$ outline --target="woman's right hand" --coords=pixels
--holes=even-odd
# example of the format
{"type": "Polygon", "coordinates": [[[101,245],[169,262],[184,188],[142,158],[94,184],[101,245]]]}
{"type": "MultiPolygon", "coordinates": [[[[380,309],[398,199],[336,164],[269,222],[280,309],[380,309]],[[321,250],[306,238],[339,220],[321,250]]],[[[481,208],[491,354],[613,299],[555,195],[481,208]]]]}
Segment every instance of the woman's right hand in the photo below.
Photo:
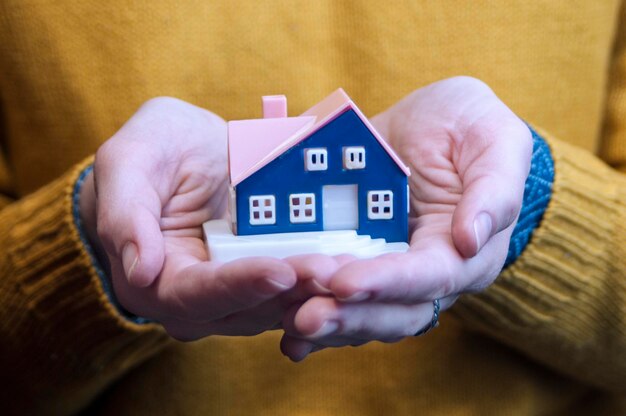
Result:
{"type": "Polygon", "coordinates": [[[179,100],[170,98],[157,98],[146,102],[115,135],[101,146],[96,155],[94,170],[88,177],[81,193],[81,216],[93,244],[105,252],[110,264],[110,274],[115,294],[123,307],[134,314],[160,322],[172,337],[182,340],[193,340],[212,334],[235,335],[253,335],[279,326],[285,310],[279,297],[296,285],[296,273],[290,265],[280,260],[268,258],[250,258],[223,264],[209,260],[202,238],[202,222],[225,216],[228,192],[227,177],[227,137],[225,121],[212,113],[179,100]]]}

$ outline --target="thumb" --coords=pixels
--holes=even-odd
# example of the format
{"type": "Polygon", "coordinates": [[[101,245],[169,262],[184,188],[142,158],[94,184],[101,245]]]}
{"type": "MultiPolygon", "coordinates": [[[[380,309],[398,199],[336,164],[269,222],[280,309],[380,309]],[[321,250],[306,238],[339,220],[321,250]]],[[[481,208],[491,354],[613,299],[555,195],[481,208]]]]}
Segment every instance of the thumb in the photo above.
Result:
{"type": "Polygon", "coordinates": [[[160,198],[147,179],[140,171],[126,169],[122,172],[103,168],[101,173],[96,163],[97,205],[97,219],[98,234],[111,261],[122,265],[128,283],[136,287],[146,287],[152,284],[162,270],[165,254],[164,239],[159,225],[161,210],[160,198]]]}
{"type": "Polygon", "coordinates": [[[452,238],[457,249],[466,258],[476,255],[492,236],[509,227],[516,222],[522,204],[525,182],[528,174],[532,149],[532,142],[528,132],[528,141],[526,137],[527,129],[516,132],[517,137],[496,137],[492,140],[488,140],[489,145],[480,152],[480,156],[474,159],[462,174],[463,184],[463,193],[453,215],[452,224],[452,238]]]}
{"type": "Polygon", "coordinates": [[[516,195],[517,187],[505,184],[500,180],[495,180],[491,177],[483,177],[473,183],[464,190],[463,195],[453,215],[452,226],[452,237],[457,250],[466,258],[476,255],[492,236],[508,227],[515,222],[521,205],[521,196],[516,195]]]}

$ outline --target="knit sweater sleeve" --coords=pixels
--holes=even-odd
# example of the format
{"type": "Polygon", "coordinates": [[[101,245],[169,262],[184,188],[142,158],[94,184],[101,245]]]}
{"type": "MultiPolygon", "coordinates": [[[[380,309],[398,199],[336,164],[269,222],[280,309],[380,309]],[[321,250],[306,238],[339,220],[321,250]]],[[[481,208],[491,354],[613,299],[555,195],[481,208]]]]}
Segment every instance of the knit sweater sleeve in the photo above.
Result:
{"type": "Polygon", "coordinates": [[[531,241],[517,260],[503,272],[489,289],[480,294],[462,297],[454,309],[454,313],[467,324],[494,337],[543,363],[584,382],[611,390],[624,390],[626,386],[626,265],[626,177],[587,152],[541,133],[547,139],[554,161],[555,175],[551,199],[539,227],[534,230],[531,241]]]}
{"type": "Polygon", "coordinates": [[[567,144],[539,130],[547,140],[554,163],[554,179],[551,198],[540,224],[533,232],[529,244],[511,266],[505,269],[490,288],[481,294],[462,297],[453,312],[468,325],[492,336],[546,365],[591,385],[614,391],[626,391],[626,175],[619,172],[626,172],[626,6],[623,1],[610,67],[605,122],[598,158],[589,152],[567,144]]]}
{"type": "Polygon", "coordinates": [[[109,384],[131,368],[157,352],[167,341],[167,335],[156,325],[137,325],[121,316],[107,299],[89,257],[81,241],[72,216],[72,192],[79,173],[91,161],[85,161],[62,177],[22,200],[5,205],[0,211],[0,294],[0,374],[0,401],[9,414],[69,414],[81,409],[109,384]]]}

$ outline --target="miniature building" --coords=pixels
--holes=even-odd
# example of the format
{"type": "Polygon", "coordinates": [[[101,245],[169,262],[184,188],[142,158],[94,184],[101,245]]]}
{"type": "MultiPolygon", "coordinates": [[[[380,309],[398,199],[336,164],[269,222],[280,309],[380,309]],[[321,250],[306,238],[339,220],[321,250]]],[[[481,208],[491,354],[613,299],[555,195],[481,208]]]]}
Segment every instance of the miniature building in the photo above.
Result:
{"type": "Polygon", "coordinates": [[[287,117],[286,100],[284,96],[263,97],[263,119],[232,121],[228,123],[231,194],[230,206],[234,232],[239,235],[338,230],[356,230],[357,234],[384,239],[388,242],[406,242],[408,237],[408,169],[341,88],[298,117],[287,117]]]}

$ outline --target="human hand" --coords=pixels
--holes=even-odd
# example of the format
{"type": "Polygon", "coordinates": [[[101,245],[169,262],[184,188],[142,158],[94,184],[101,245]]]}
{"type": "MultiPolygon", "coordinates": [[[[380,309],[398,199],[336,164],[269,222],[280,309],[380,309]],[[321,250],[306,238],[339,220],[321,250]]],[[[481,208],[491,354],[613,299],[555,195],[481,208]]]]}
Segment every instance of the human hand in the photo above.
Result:
{"type": "Polygon", "coordinates": [[[332,346],[359,345],[374,340],[393,342],[415,334],[432,321],[434,299],[441,299],[442,310],[448,308],[460,294],[481,291],[494,281],[504,264],[511,235],[521,206],[525,181],[529,171],[532,148],[531,134],[525,124],[509,110],[483,82],[467,77],[458,77],[437,82],[414,92],[371,121],[411,169],[410,250],[403,254],[393,254],[336,265],[335,271],[317,280],[331,291],[332,296],[316,296],[291,309],[284,322],[286,332],[281,344],[282,351],[293,360],[302,360],[308,353],[332,346]]]}
{"type": "Polygon", "coordinates": [[[123,307],[134,314],[160,322],[173,337],[183,340],[193,340],[210,334],[251,335],[279,326],[285,309],[278,296],[296,285],[296,273],[286,262],[268,258],[249,258],[226,264],[208,261],[202,238],[201,224],[209,219],[225,216],[227,201],[227,162],[226,123],[216,115],[176,99],[158,98],[149,101],[110,139],[97,151],[93,176],[89,176],[81,194],[81,214],[91,241],[102,247],[108,256],[115,294],[123,307]]]}

